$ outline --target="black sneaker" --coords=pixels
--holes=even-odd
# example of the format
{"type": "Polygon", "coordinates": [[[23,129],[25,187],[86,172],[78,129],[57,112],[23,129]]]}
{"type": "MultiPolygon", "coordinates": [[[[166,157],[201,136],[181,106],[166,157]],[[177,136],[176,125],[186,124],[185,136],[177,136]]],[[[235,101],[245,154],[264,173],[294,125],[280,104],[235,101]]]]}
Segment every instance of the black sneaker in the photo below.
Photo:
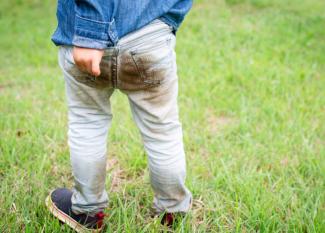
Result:
{"type": "Polygon", "coordinates": [[[50,193],[46,200],[46,205],[49,209],[52,214],[62,222],[68,225],[72,228],[77,232],[100,232],[103,228],[104,224],[103,223],[104,216],[105,216],[103,212],[98,212],[95,216],[91,216],[86,214],[74,214],[71,209],[72,203],[71,204],[72,191],[64,188],[58,188],[50,193]]]}

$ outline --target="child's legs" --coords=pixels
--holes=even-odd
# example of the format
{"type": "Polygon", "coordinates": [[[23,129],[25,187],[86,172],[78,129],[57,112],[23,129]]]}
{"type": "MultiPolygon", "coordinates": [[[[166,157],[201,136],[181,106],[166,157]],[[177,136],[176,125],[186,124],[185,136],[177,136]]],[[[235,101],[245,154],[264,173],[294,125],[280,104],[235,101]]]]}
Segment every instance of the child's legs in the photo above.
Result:
{"type": "Polygon", "coordinates": [[[171,212],[187,212],[190,208],[192,196],[190,192],[185,185],[186,168],[181,125],[179,121],[177,100],[178,90],[178,82],[176,60],[176,55],[174,51],[176,39],[172,32],[171,28],[162,22],[157,20],[143,28],[121,39],[120,44],[120,54],[118,78],[121,90],[128,95],[129,100],[133,117],[141,133],[146,151],[148,156],[151,184],[155,193],[154,202],[153,206],[156,212],[160,213],[164,211],[171,212]]]}
{"type": "Polygon", "coordinates": [[[155,194],[153,206],[157,214],[164,211],[171,212],[187,212],[190,208],[192,196],[190,192],[185,185],[186,167],[181,124],[179,120],[177,100],[178,90],[178,80],[176,72],[175,54],[169,59],[172,59],[172,68],[166,71],[164,81],[161,85],[145,90],[125,92],[128,96],[133,117],[141,133],[146,151],[148,156],[151,184],[155,194]]]}
{"type": "Polygon", "coordinates": [[[68,137],[72,167],[75,183],[75,189],[73,190],[72,205],[73,211],[77,213],[83,213],[87,212],[94,213],[106,208],[108,199],[105,189],[106,163],[106,149],[107,135],[112,117],[109,100],[113,90],[108,88],[100,89],[89,87],[77,81],[67,71],[68,67],[64,64],[67,55],[70,51],[66,48],[60,48],[60,65],[64,73],[66,85],[66,93],[68,105],[69,126],[68,137]]]}
{"type": "Polygon", "coordinates": [[[155,90],[130,93],[128,95],[134,119],[141,133],[146,151],[148,156],[151,184],[155,194],[153,207],[157,213],[165,211],[170,212],[186,212],[190,209],[191,194],[185,186],[186,166],[182,135],[182,128],[178,118],[177,93],[177,78],[155,90]]]}

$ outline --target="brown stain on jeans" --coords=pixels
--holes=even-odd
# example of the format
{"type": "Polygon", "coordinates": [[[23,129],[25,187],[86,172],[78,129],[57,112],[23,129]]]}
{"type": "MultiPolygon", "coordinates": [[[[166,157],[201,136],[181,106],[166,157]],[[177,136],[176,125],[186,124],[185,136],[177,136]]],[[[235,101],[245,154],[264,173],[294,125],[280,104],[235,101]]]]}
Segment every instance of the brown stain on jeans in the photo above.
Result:
{"type": "Polygon", "coordinates": [[[88,86],[93,87],[99,89],[107,88],[112,86],[111,83],[111,74],[110,69],[111,71],[111,65],[110,61],[106,59],[102,59],[100,66],[101,73],[100,75],[96,77],[88,73],[81,70],[74,64],[69,64],[67,67],[67,71],[75,80],[88,86]]]}
{"type": "Polygon", "coordinates": [[[176,62],[172,52],[170,49],[171,52],[165,52],[164,56],[161,56],[162,60],[157,59],[156,53],[144,53],[134,54],[131,52],[125,52],[119,55],[119,69],[118,76],[119,84],[118,88],[124,93],[131,96],[131,101],[137,103],[151,115],[151,120],[159,122],[164,120],[167,115],[171,114],[176,110],[169,106],[175,106],[171,103],[177,101],[177,83],[178,81],[176,71],[176,62]]]}
{"type": "Polygon", "coordinates": [[[123,91],[139,91],[150,90],[159,87],[162,83],[165,78],[168,72],[166,68],[159,65],[152,59],[148,55],[141,57],[136,57],[131,53],[126,52],[121,54],[119,58],[118,69],[118,84],[117,88],[121,89],[123,91]]]}
{"type": "Polygon", "coordinates": [[[118,57],[118,69],[117,78],[118,76],[117,84],[117,88],[118,88],[123,91],[137,91],[145,89],[144,81],[142,76],[139,74],[137,66],[136,66],[130,53],[124,52],[118,57]]]}
{"type": "Polygon", "coordinates": [[[168,104],[175,94],[175,90],[170,89],[177,80],[177,76],[175,72],[175,58],[173,55],[173,50],[166,46],[165,46],[160,50],[134,52],[129,50],[123,51],[114,50],[112,54],[103,57],[100,66],[101,72],[100,76],[96,77],[82,71],[74,64],[68,64],[68,72],[78,81],[88,86],[99,89],[108,88],[116,88],[127,94],[131,92],[139,94],[138,96],[138,100],[143,101],[148,109],[157,105],[162,106],[168,104]]]}

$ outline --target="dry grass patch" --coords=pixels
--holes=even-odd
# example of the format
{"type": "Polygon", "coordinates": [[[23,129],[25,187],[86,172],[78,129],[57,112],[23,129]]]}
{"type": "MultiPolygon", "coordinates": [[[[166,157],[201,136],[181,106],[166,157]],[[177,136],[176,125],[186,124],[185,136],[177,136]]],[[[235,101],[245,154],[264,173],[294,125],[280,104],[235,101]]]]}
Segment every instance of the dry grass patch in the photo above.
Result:
{"type": "Polygon", "coordinates": [[[212,109],[207,109],[205,115],[207,122],[208,128],[210,133],[214,135],[219,134],[221,134],[221,132],[230,126],[233,126],[238,123],[238,120],[233,117],[228,116],[224,115],[217,115],[214,113],[212,109]]]}

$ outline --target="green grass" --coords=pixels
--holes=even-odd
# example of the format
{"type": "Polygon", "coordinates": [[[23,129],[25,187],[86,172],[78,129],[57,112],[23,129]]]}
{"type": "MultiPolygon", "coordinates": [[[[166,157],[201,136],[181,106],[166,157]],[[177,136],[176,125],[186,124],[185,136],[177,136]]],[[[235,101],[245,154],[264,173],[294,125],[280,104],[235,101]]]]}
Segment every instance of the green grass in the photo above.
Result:
{"type": "MultiPolygon", "coordinates": [[[[193,8],[178,33],[177,54],[180,83],[179,104],[183,125],[188,167],[187,184],[193,193],[195,200],[194,208],[175,231],[180,232],[325,232],[325,68],[325,2],[321,0],[196,0],[193,8]]],[[[55,187],[72,185],[66,134],[67,121],[63,78],[57,64],[57,48],[50,42],[50,36],[55,28],[55,1],[25,0],[14,0],[0,3],[0,199],[0,232],[68,232],[68,228],[59,224],[46,210],[44,200],[49,191],[55,187]]],[[[111,191],[107,223],[107,232],[158,232],[165,229],[159,225],[159,221],[149,218],[151,201],[153,196],[149,183],[146,158],[137,129],[132,121],[126,97],[117,91],[112,97],[114,118],[109,140],[109,157],[110,168],[107,174],[107,189],[111,191]]]]}

